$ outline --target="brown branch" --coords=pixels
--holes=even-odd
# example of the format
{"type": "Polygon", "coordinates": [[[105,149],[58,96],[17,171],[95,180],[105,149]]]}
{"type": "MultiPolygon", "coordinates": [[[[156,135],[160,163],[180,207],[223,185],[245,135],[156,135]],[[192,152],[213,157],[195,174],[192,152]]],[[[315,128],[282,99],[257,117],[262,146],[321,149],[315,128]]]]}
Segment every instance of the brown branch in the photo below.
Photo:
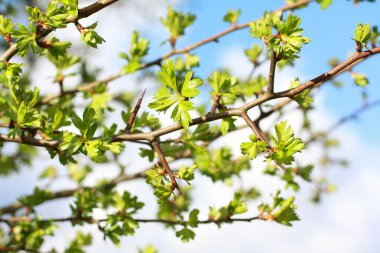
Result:
{"type": "Polygon", "coordinates": [[[169,177],[171,182],[171,190],[177,189],[179,193],[179,194],[183,195],[183,194],[177,182],[174,174],[170,168],[168,163],[162,150],[160,146],[156,140],[150,141],[153,148],[156,152],[163,166],[166,173],[169,177]]]}
{"type": "Polygon", "coordinates": [[[211,110],[210,108],[210,113],[215,114],[216,110],[220,105],[220,101],[221,97],[220,95],[214,95],[214,100],[211,110]]]}
{"type": "MultiPolygon", "coordinates": [[[[53,218],[49,219],[41,220],[42,222],[46,221],[59,222],[86,222],[96,224],[103,222],[105,222],[109,219],[95,219],[91,217],[67,217],[65,218],[53,218]]],[[[231,218],[216,220],[211,219],[203,220],[198,221],[197,224],[218,224],[236,222],[253,222],[251,221],[262,219],[258,216],[252,216],[254,217],[242,218],[231,218]]],[[[170,225],[175,225],[188,226],[190,223],[190,221],[161,219],[147,219],[137,218],[133,221],[144,223],[160,223],[170,225]]],[[[11,217],[13,218],[13,222],[27,221],[31,218],[19,217],[21,218],[15,217],[11,217]]],[[[120,221],[123,221],[123,218],[121,217],[120,221]]],[[[1,223],[5,220],[0,220],[1,223]]],[[[10,222],[8,219],[6,222],[10,222]]]]}
{"type": "Polygon", "coordinates": [[[266,136],[262,133],[258,126],[253,122],[246,112],[243,112],[241,115],[241,116],[259,139],[262,141],[264,141],[267,145],[268,150],[273,150],[273,149],[270,145],[269,141],[266,136]]]}
{"type": "Polygon", "coordinates": [[[268,82],[267,91],[270,95],[274,93],[274,87],[275,73],[277,61],[275,52],[272,48],[271,52],[270,61],[270,66],[268,78],[268,82]]]}
{"type": "MultiPolygon", "coordinates": [[[[287,97],[291,98],[299,94],[306,89],[311,89],[317,87],[347,70],[351,70],[352,66],[375,54],[380,53],[380,47],[378,47],[370,50],[358,53],[335,67],[329,71],[320,75],[317,77],[295,88],[275,93],[271,95],[267,93],[248,103],[240,107],[231,109],[223,112],[213,114],[209,114],[193,119],[189,126],[197,125],[210,122],[224,118],[234,116],[241,116],[243,112],[245,112],[259,105],[271,100],[287,97]]],[[[151,132],[130,134],[121,134],[113,137],[112,141],[139,141],[144,140],[150,142],[161,136],[183,129],[182,125],[179,122],[174,124],[151,132]]],[[[0,141],[18,142],[30,145],[48,147],[55,147],[59,145],[59,141],[48,141],[36,139],[29,137],[17,137],[13,139],[4,135],[0,135],[0,141]]]]}
{"type": "Polygon", "coordinates": [[[146,91],[146,89],[144,89],[144,90],[138,99],[138,100],[132,113],[131,114],[126,127],[124,132],[128,134],[130,133],[132,128],[138,112],[140,108],[142,101],[146,91]]]}
{"type": "Polygon", "coordinates": [[[0,244],[0,252],[23,252],[21,251],[35,253],[40,253],[40,252],[33,249],[29,249],[24,247],[6,246],[1,246],[0,244]]]}
{"type": "Polygon", "coordinates": [[[114,3],[118,1],[119,0],[98,0],[98,1],[90,5],[85,7],[78,10],[78,19],[86,18],[91,15],[114,3]]]}

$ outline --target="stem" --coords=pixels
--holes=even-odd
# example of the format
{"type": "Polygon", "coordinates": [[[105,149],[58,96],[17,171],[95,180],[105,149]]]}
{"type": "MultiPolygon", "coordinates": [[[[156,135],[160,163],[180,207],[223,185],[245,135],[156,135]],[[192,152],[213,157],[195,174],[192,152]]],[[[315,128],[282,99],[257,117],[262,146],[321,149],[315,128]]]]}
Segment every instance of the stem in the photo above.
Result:
{"type": "Polygon", "coordinates": [[[273,150],[274,149],[270,146],[269,141],[266,136],[262,133],[258,126],[253,122],[246,112],[243,112],[241,115],[241,117],[245,120],[248,125],[252,130],[258,138],[266,143],[269,150],[273,150]]]}
{"type": "Polygon", "coordinates": [[[271,53],[270,62],[270,66],[268,80],[268,85],[267,90],[268,94],[272,95],[274,92],[274,85],[275,73],[277,60],[276,58],[276,54],[274,50],[272,50],[271,53]]]}
{"type": "Polygon", "coordinates": [[[142,101],[146,91],[146,89],[144,89],[144,90],[138,99],[138,100],[132,113],[128,121],[127,125],[125,129],[125,133],[130,133],[135,120],[138,112],[140,108],[142,101]]]}
{"type": "Polygon", "coordinates": [[[170,179],[172,185],[170,186],[174,189],[171,190],[177,189],[179,193],[179,194],[183,195],[183,194],[177,182],[176,181],[175,176],[171,169],[170,169],[169,165],[161,148],[156,140],[152,140],[154,141],[151,141],[151,144],[154,149],[159,157],[160,160],[164,168],[170,179]]]}

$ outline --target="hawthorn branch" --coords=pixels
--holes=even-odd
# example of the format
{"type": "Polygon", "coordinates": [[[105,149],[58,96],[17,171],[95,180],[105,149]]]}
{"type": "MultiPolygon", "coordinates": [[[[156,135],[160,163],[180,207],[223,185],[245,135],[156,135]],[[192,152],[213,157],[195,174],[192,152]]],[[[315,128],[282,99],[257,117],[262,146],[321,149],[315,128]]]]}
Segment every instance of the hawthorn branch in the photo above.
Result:
{"type": "Polygon", "coordinates": [[[274,93],[274,85],[275,73],[277,61],[276,54],[274,50],[272,48],[271,53],[270,62],[270,66],[268,78],[268,84],[267,91],[270,95],[274,93]]]}
{"type": "Polygon", "coordinates": [[[150,141],[153,148],[156,152],[163,166],[166,173],[169,177],[171,182],[171,190],[177,189],[179,193],[179,194],[183,195],[183,194],[176,180],[175,176],[173,172],[170,168],[168,163],[162,150],[160,146],[156,140],[150,141]]]}
{"type": "Polygon", "coordinates": [[[146,89],[144,89],[144,90],[138,99],[138,100],[132,113],[131,114],[126,127],[124,132],[126,133],[130,133],[132,128],[138,112],[140,108],[142,101],[146,91],[146,89]]]}
{"type": "MultiPolygon", "coordinates": [[[[353,56],[335,67],[329,71],[324,73],[309,81],[295,88],[270,94],[267,93],[249,102],[238,108],[233,108],[223,112],[212,114],[209,113],[200,117],[192,119],[190,126],[192,126],[210,122],[232,116],[241,116],[243,112],[246,112],[251,109],[268,101],[269,101],[281,98],[292,98],[307,89],[312,89],[321,85],[327,81],[352,68],[352,66],[361,62],[365,59],[373,55],[380,53],[380,47],[377,47],[370,50],[357,53],[353,56]]],[[[123,134],[117,135],[112,138],[112,141],[116,142],[125,141],[148,141],[150,142],[161,136],[183,129],[182,125],[179,123],[175,123],[175,124],[150,132],[130,134],[123,134]]],[[[54,140],[50,141],[37,139],[30,137],[21,137],[11,138],[5,135],[0,135],[0,141],[16,142],[31,145],[45,147],[56,148],[61,142],[54,140]]]]}
{"type": "Polygon", "coordinates": [[[273,150],[273,149],[270,145],[269,141],[266,136],[262,133],[258,126],[253,122],[246,112],[243,112],[241,115],[241,116],[245,121],[247,124],[252,130],[258,138],[266,143],[269,150],[273,150]]]}
{"type": "MultiPolygon", "coordinates": [[[[66,217],[64,218],[54,218],[42,220],[40,221],[45,222],[49,221],[56,222],[85,222],[89,223],[98,224],[102,222],[105,222],[109,219],[95,219],[91,217],[66,217]]],[[[198,221],[197,224],[219,224],[235,222],[251,222],[255,220],[261,220],[260,216],[252,216],[254,217],[240,218],[230,218],[215,220],[211,219],[203,220],[198,221]]],[[[157,219],[149,219],[137,218],[133,221],[144,223],[159,223],[163,224],[172,225],[188,226],[191,222],[187,220],[179,220],[157,219]]],[[[0,222],[10,222],[12,223],[24,221],[28,221],[31,219],[27,217],[13,217],[8,220],[0,219],[0,222]]],[[[120,221],[123,221],[123,218],[121,217],[120,221]]]]}
{"type": "Polygon", "coordinates": [[[98,1],[90,5],[78,10],[78,19],[86,18],[97,12],[110,5],[118,1],[119,0],[98,0],[98,1]]]}

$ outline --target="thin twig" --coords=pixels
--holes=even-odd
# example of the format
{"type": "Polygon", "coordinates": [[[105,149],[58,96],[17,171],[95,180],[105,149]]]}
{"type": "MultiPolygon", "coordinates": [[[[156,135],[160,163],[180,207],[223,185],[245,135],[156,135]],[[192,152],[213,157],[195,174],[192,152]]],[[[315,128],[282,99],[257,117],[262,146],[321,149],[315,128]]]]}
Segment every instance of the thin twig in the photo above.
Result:
{"type": "Polygon", "coordinates": [[[274,87],[275,73],[277,60],[276,58],[276,54],[274,50],[272,48],[271,53],[270,62],[270,66],[268,78],[268,82],[267,91],[270,95],[274,93],[274,87]]]}
{"type": "Polygon", "coordinates": [[[266,143],[267,145],[268,150],[272,150],[273,149],[270,145],[269,141],[266,136],[262,133],[258,126],[253,122],[246,112],[243,112],[241,115],[241,116],[252,130],[258,138],[266,143]]]}
{"type": "Polygon", "coordinates": [[[138,112],[140,108],[142,101],[146,91],[146,89],[144,89],[144,90],[138,99],[138,100],[132,113],[131,114],[126,127],[124,132],[129,134],[130,133],[132,128],[138,112]]]}
{"type": "Polygon", "coordinates": [[[183,194],[177,182],[174,174],[170,168],[168,163],[162,150],[160,146],[156,140],[150,141],[153,148],[156,152],[163,166],[165,171],[168,175],[170,179],[171,183],[171,186],[172,190],[177,189],[179,193],[179,194],[183,195],[183,194]]]}

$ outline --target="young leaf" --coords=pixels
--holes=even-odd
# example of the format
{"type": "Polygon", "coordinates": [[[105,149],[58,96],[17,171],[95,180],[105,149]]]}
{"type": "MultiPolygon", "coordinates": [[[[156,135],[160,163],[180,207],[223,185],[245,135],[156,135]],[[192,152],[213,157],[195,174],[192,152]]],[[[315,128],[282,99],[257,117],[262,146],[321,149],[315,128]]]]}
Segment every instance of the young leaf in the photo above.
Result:
{"type": "Polygon", "coordinates": [[[195,233],[190,229],[186,227],[184,227],[184,228],[176,232],[176,236],[180,238],[183,241],[181,242],[188,243],[191,239],[192,241],[195,237],[195,233]]]}
{"type": "Polygon", "coordinates": [[[279,164],[283,164],[290,165],[294,160],[294,154],[301,151],[305,148],[305,144],[298,138],[294,138],[294,133],[290,126],[288,126],[286,120],[274,126],[276,135],[271,137],[274,144],[274,152],[268,156],[279,164]]]}
{"type": "Polygon", "coordinates": [[[256,135],[252,134],[250,137],[251,142],[243,142],[240,146],[242,155],[243,154],[248,155],[249,159],[251,159],[251,160],[257,157],[258,153],[259,152],[263,152],[267,151],[267,144],[264,142],[258,139],[256,135]]]}
{"type": "Polygon", "coordinates": [[[235,25],[236,24],[239,17],[241,13],[241,10],[240,9],[236,10],[231,10],[233,9],[229,10],[225,16],[223,17],[223,21],[230,23],[231,25],[235,25]]]}

